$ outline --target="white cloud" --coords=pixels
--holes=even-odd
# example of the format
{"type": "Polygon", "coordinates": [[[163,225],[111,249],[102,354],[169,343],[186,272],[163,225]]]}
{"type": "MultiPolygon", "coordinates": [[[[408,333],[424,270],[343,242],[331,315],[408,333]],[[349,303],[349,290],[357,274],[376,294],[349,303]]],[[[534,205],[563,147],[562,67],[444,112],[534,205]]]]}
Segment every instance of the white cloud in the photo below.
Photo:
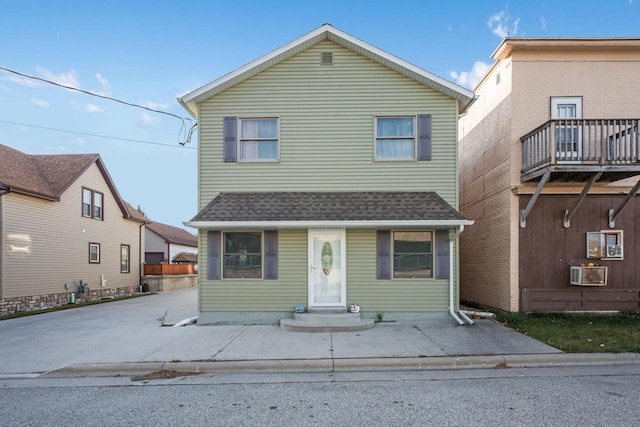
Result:
{"type": "Polygon", "coordinates": [[[86,141],[82,138],[76,138],[72,140],[71,139],[70,144],[78,146],[82,146],[86,144],[86,141]]]}
{"type": "Polygon", "coordinates": [[[170,105],[168,102],[162,103],[150,101],[146,101],[141,104],[144,106],[151,109],[161,110],[165,110],[169,109],[170,105]]]}
{"type": "Polygon", "coordinates": [[[80,82],[78,73],[74,69],[65,74],[55,74],[49,70],[42,67],[37,67],[37,71],[41,74],[42,77],[55,83],[77,89],[81,88],[80,87],[80,82]]]}
{"type": "Polygon", "coordinates": [[[540,20],[542,28],[544,31],[547,27],[546,24],[546,20],[544,16],[541,16],[540,20]]]}
{"type": "Polygon", "coordinates": [[[88,112],[92,113],[103,112],[103,109],[100,107],[94,104],[88,104],[85,106],[85,110],[88,112]]]}
{"type": "Polygon", "coordinates": [[[510,26],[511,17],[504,11],[500,11],[489,18],[487,25],[491,30],[494,34],[501,38],[512,37],[516,36],[518,32],[518,27],[520,19],[516,19],[511,27],[510,26]]]}
{"type": "Polygon", "coordinates": [[[3,71],[4,75],[0,76],[0,81],[6,81],[21,85],[22,86],[34,88],[37,87],[42,86],[42,84],[36,80],[31,79],[24,77],[19,76],[10,74],[8,72],[4,72],[3,71]]]}
{"type": "Polygon", "coordinates": [[[140,115],[140,123],[144,125],[149,125],[153,124],[156,120],[155,118],[145,112],[142,112],[140,115]]]}
{"type": "Polygon", "coordinates": [[[45,108],[49,107],[50,104],[48,102],[32,97],[30,100],[33,105],[40,108],[45,108]]]}
{"type": "Polygon", "coordinates": [[[479,82],[483,78],[490,68],[490,65],[482,61],[476,61],[473,65],[471,71],[465,71],[460,73],[453,71],[450,72],[450,77],[458,84],[462,86],[470,89],[474,89],[479,82]]]}
{"type": "Polygon", "coordinates": [[[109,96],[110,98],[111,94],[111,84],[102,74],[98,73],[96,73],[96,78],[102,87],[102,91],[93,91],[96,95],[109,96]]]}

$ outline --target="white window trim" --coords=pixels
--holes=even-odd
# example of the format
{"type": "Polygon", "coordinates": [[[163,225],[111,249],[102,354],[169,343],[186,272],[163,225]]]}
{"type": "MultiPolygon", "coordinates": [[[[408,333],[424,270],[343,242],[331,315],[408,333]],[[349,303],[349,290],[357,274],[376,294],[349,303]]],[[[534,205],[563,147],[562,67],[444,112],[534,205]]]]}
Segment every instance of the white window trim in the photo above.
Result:
{"type": "MultiPolygon", "coordinates": [[[[374,116],[373,127],[373,132],[374,142],[373,147],[374,157],[374,161],[389,162],[399,161],[403,162],[410,161],[416,161],[418,148],[417,143],[417,115],[378,115],[374,116]],[[378,157],[377,152],[377,144],[378,140],[377,129],[377,123],[378,119],[384,119],[386,118],[411,118],[413,121],[413,157],[400,157],[396,158],[378,157]]],[[[388,139],[411,139],[407,137],[402,138],[385,138],[388,139]]]]}
{"type": "Polygon", "coordinates": [[[557,115],[557,109],[558,105],[565,104],[576,104],[576,115],[575,119],[583,119],[582,112],[583,114],[582,102],[583,100],[581,96],[575,97],[565,97],[551,96],[551,112],[550,116],[552,120],[556,120],[561,119],[557,115]]]}
{"type": "Polygon", "coordinates": [[[408,230],[401,229],[396,230],[391,230],[391,245],[390,249],[391,265],[391,280],[403,280],[401,281],[410,280],[416,281],[425,280],[436,280],[435,267],[435,254],[435,241],[436,235],[435,230],[424,230],[406,229],[408,230]],[[429,232],[431,235],[431,273],[430,277],[395,277],[395,253],[394,236],[396,232],[429,232]]]}
{"type": "Polygon", "coordinates": [[[220,280],[240,281],[257,280],[264,280],[264,264],[265,260],[264,239],[264,230],[226,230],[221,232],[221,236],[220,240],[221,246],[220,259],[221,263],[220,280]],[[226,248],[225,239],[226,234],[232,234],[235,233],[241,233],[245,234],[254,233],[259,233],[261,241],[260,244],[260,254],[261,258],[260,277],[225,277],[226,248]]]}
{"type": "Polygon", "coordinates": [[[100,243],[90,242],[89,245],[89,263],[92,264],[100,264],[101,262],[101,252],[100,243]],[[92,260],[92,253],[91,248],[96,246],[97,250],[97,258],[96,260],[92,260]]]}
{"type": "MultiPolygon", "coordinates": [[[[272,117],[238,117],[237,124],[237,158],[238,163],[272,163],[280,161],[280,148],[281,144],[280,133],[280,116],[274,116],[272,117]],[[242,133],[242,120],[276,120],[277,155],[275,159],[244,159],[242,155],[242,144],[243,140],[242,133]]],[[[263,140],[268,141],[272,140],[272,138],[247,138],[248,141],[258,141],[263,140]]]]}

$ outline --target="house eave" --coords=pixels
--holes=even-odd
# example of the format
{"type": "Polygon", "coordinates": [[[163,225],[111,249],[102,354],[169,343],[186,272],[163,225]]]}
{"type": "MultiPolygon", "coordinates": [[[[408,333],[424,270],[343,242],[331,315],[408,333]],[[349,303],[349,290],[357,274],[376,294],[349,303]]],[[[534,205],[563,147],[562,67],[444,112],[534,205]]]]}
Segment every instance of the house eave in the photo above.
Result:
{"type": "Polygon", "coordinates": [[[385,220],[369,221],[358,220],[354,221],[190,221],[182,223],[186,226],[201,230],[249,229],[321,229],[340,228],[351,229],[355,228],[364,229],[395,228],[422,228],[445,229],[456,228],[473,225],[475,221],[469,220],[385,220]]]}
{"type": "Polygon", "coordinates": [[[470,91],[390,54],[378,48],[352,36],[328,24],[324,24],[317,29],[211,82],[177,99],[180,103],[194,118],[198,119],[197,104],[263,71],[268,68],[293,56],[324,40],[329,40],[383,65],[420,83],[459,101],[459,112],[463,112],[474,99],[474,93],[470,91]]]}

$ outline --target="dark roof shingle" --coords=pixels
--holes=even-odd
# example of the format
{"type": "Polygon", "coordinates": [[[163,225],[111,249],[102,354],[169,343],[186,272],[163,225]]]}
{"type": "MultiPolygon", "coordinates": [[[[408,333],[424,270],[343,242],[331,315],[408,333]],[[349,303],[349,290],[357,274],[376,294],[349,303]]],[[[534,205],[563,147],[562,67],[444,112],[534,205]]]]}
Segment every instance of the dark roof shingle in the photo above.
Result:
{"type": "Polygon", "coordinates": [[[242,222],[261,221],[390,221],[394,220],[405,221],[415,220],[419,221],[432,220],[466,220],[463,216],[447,203],[436,192],[239,192],[237,193],[221,193],[216,197],[190,221],[195,222],[207,222],[238,221],[242,222]]]}
{"type": "Polygon", "coordinates": [[[96,154],[50,155],[29,155],[4,145],[0,145],[0,185],[11,188],[12,191],[31,195],[51,200],[58,200],[61,195],[78,176],[100,157],[96,154]]]}
{"type": "Polygon", "coordinates": [[[177,244],[187,246],[196,247],[198,246],[197,237],[185,230],[180,228],[156,222],[150,222],[145,226],[150,230],[154,232],[163,238],[169,243],[177,244]]]}

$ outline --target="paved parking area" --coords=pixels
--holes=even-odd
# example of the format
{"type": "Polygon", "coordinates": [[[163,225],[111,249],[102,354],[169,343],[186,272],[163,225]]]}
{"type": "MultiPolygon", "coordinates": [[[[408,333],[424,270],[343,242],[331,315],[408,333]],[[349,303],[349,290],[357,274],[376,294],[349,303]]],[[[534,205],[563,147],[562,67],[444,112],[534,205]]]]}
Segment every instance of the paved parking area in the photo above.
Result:
{"type": "Polygon", "coordinates": [[[554,354],[560,351],[509,329],[492,320],[478,320],[474,326],[458,326],[454,320],[445,320],[378,323],[371,329],[356,332],[322,333],[287,332],[276,325],[244,325],[161,327],[158,319],[166,313],[165,323],[172,324],[197,315],[197,288],[184,290],[2,321],[0,327],[0,374],[40,373],[80,364],[110,364],[138,362],[300,360],[327,359],[357,359],[520,354],[554,354]]]}

